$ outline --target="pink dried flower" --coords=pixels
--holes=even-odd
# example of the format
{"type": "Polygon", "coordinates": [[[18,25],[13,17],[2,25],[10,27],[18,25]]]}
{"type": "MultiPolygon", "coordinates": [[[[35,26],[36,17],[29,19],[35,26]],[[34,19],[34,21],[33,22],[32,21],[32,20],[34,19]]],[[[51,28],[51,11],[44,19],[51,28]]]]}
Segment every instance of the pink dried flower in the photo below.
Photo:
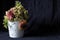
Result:
{"type": "Polygon", "coordinates": [[[6,12],[6,15],[10,21],[12,19],[14,15],[12,10],[8,10],[10,11],[6,12]]]}
{"type": "Polygon", "coordinates": [[[27,22],[26,20],[21,20],[19,23],[18,27],[20,28],[18,29],[24,29],[23,26],[28,23],[27,22]]]}

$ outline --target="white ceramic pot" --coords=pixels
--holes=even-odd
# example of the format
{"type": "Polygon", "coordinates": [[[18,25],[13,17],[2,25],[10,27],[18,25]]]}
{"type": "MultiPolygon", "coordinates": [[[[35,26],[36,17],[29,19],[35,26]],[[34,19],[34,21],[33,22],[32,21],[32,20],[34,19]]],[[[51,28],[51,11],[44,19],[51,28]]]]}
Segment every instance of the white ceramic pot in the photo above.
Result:
{"type": "Polygon", "coordinates": [[[18,27],[18,23],[20,22],[16,21],[14,22],[8,21],[8,27],[9,33],[9,37],[14,38],[18,38],[23,37],[24,33],[24,30],[20,30],[18,27]]]}

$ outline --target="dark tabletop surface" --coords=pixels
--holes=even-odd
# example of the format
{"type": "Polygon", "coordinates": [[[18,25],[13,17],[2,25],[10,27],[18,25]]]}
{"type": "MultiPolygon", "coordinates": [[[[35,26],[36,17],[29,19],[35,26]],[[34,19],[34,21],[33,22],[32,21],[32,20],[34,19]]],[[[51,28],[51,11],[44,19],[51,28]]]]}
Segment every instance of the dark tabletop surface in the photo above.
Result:
{"type": "Polygon", "coordinates": [[[36,37],[31,37],[33,36],[28,37],[18,38],[14,38],[14,39],[9,37],[8,32],[0,32],[0,40],[60,40],[60,35],[59,34],[53,35],[44,36],[36,37]]]}

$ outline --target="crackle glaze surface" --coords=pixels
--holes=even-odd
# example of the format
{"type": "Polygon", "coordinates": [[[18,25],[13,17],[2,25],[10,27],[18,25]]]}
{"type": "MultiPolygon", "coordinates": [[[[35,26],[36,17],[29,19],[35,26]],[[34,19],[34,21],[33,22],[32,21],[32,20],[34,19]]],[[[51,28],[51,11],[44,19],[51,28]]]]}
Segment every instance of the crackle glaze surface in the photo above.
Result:
{"type": "Polygon", "coordinates": [[[12,39],[13,38],[23,37],[24,31],[19,29],[18,27],[18,23],[20,22],[15,21],[17,22],[12,22],[8,21],[8,25],[9,35],[12,39]]]}

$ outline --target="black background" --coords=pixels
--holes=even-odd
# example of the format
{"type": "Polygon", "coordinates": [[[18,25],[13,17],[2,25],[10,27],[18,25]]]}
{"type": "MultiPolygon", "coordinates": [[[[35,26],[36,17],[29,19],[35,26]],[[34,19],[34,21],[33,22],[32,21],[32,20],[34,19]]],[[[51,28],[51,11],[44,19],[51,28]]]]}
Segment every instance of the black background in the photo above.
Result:
{"type": "MultiPolygon", "coordinates": [[[[35,34],[35,33],[38,34],[49,33],[47,34],[51,33],[55,33],[60,32],[60,0],[18,0],[23,3],[22,4],[29,12],[29,17],[30,15],[27,26],[28,29],[26,29],[27,33],[31,34],[35,34]],[[36,33],[36,32],[37,32],[38,33],[36,33]]],[[[1,3],[1,7],[0,20],[0,27],[1,31],[6,31],[6,30],[3,26],[2,24],[3,20],[2,22],[3,18],[3,14],[4,15],[6,10],[8,10],[12,7],[14,6],[15,0],[3,0],[1,3]]]]}

